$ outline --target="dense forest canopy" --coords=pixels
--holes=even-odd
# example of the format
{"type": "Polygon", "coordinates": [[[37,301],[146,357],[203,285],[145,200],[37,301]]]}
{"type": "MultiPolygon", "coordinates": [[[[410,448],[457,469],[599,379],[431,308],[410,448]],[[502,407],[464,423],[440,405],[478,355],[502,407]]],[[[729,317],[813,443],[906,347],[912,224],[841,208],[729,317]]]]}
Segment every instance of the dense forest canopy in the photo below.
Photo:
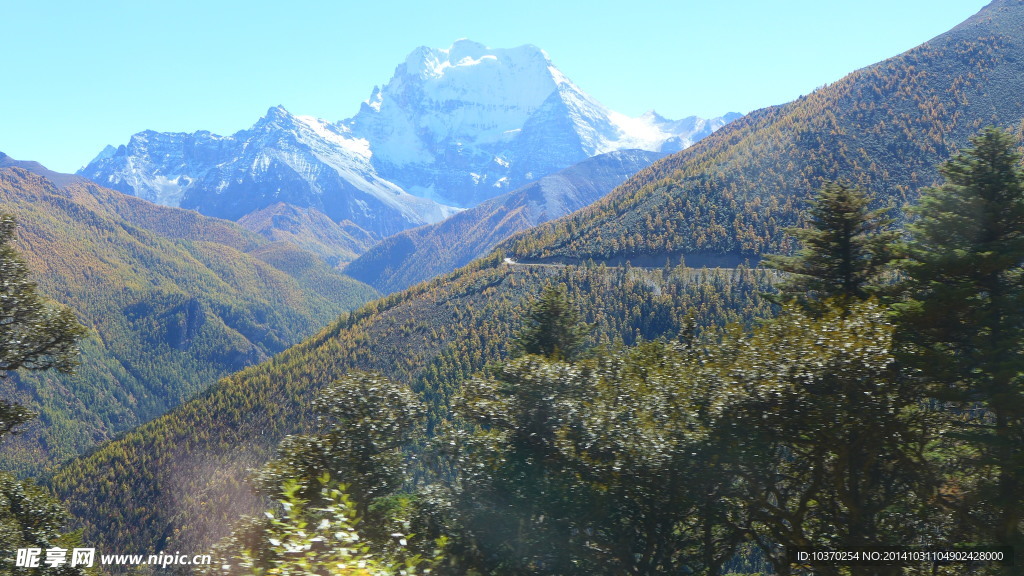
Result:
{"type": "Polygon", "coordinates": [[[41,416],[26,425],[24,434],[6,440],[0,451],[0,468],[35,475],[168,411],[225,375],[265,359],[312,334],[332,319],[376,296],[375,290],[340,274],[315,256],[291,244],[270,241],[236,224],[199,215],[195,212],[153,205],[71,176],[61,187],[47,177],[16,167],[0,168],[0,204],[18,218],[16,246],[28,263],[41,292],[70,306],[91,332],[82,341],[81,365],[73,377],[53,372],[14,373],[0,383],[3,396],[28,406],[41,416]]]}
{"type": "MultiPolygon", "coordinates": [[[[79,341],[88,333],[69,308],[49,301],[38,292],[36,284],[29,279],[29,267],[14,246],[16,221],[10,214],[0,214],[0,378],[7,378],[16,371],[55,371],[70,374],[79,363],[79,341]]],[[[47,492],[30,479],[18,480],[11,472],[0,472],[0,547],[5,553],[0,562],[0,574],[42,574],[47,572],[47,567],[37,555],[34,562],[23,561],[20,568],[15,568],[15,562],[24,559],[14,555],[17,550],[58,548],[67,549],[80,544],[80,534],[62,532],[68,519],[66,509],[47,492]]],[[[36,415],[21,405],[7,400],[0,400],[0,438],[8,437],[36,415]]],[[[84,574],[84,568],[65,564],[52,572],[69,576],[84,574]]]]}

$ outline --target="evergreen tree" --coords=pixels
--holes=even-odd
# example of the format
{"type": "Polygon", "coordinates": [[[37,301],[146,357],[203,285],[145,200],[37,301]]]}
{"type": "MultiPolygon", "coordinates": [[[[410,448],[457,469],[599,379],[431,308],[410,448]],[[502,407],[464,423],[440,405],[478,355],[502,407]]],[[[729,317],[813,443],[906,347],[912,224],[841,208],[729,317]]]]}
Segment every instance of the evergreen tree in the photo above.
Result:
{"type": "MultiPolygon", "coordinates": [[[[1024,516],[1024,363],[1024,175],[1021,168],[1021,155],[1009,134],[990,127],[971,140],[971,146],[942,166],[943,185],[925,190],[915,213],[919,218],[910,228],[911,237],[903,264],[906,275],[907,301],[899,305],[903,341],[908,359],[928,380],[932,397],[962,409],[985,408],[981,414],[971,418],[972,410],[958,413],[966,421],[959,434],[981,457],[972,465],[979,480],[972,504],[976,530],[984,530],[994,544],[1024,546],[1021,527],[1024,516]]],[[[958,495],[951,504],[972,503],[971,495],[958,495]]]]}
{"type": "Polygon", "coordinates": [[[374,372],[353,371],[325,388],[316,398],[314,407],[320,414],[321,433],[287,436],[279,445],[276,458],[257,472],[256,485],[262,493],[282,503],[285,516],[248,519],[221,546],[223,555],[234,558],[230,574],[279,573],[300,569],[307,560],[296,553],[301,552],[317,565],[327,565],[341,557],[349,556],[353,563],[340,573],[365,574],[354,569],[358,558],[370,558],[369,550],[396,559],[412,554],[393,534],[406,532],[412,497],[400,492],[408,477],[404,450],[422,426],[423,406],[409,387],[374,372]],[[299,551],[281,543],[294,538],[307,544],[314,533],[301,530],[303,523],[312,527],[322,522],[321,534],[335,533],[335,525],[353,532],[342,537],[320,539],[327,548],[299,551]],[[358,538],[353,538],[356,519],[363,523],[358,538]]]}
{"type": "MultiPolygon", "coordinates": [[[[925,540],[922,524],[930,494],[922,456],[926,438],[917,390],[899,377],[892,348],[894,325],[887,319],[888,311],[870,300],[841,306],[825,300],[823,312],[811,313],[790,305],[779,318],[749,333],[735,335],[709,351],[705,376],[713,382],[716,397],[712,400],[713,434],[721,438],[723,458],[727,459],[737,482],[737,518],[755,538],[779,574],[789,573],[789,562],[783,551],[796,547],[842,548],[876,545],[904,545],[925,540]]],[[[838,576],[842,574],[881,576],[902,573],[897,567],[852,567],[848,573],[835,565],[815,566],[815,574],[838,576]]]]}
{"type": "Polygon", "coordinates": [[[527,314],[525,325],[516,338],[516,347],[519,354],[534,354],[558,360],[572,360],[582,351],[586,336],[592,327],[583,323],[578,310],[568,297],[566,287],[562,285],[546,285],[538,300],[527,314]]]}
{"type": "Polygon", "coordinates": [[[472,428],[453,431],[449,441],[452,447],[450,468],[457,474],[446,486],[457,531],[453,539],[453,550],[463,565],[485,573],[517,575],[579,573],[572,570],[573,546],[569,539],[571,518],[567,466],[557,446],[557,434],[568,403],[572,404],[579,378],[572,364],[528,354],[496,368],[493,373],[464,382],[462,395],[455,402],[456,413],[472,428]]]}
{"type": "Polygon", "coordinates": [[[824,185],[812,200],[808,211],[809,227],[787,230],[804,245],[797,254],[791,256],[771,255],[765,258],[765,265],[792,274],[787,280],[779,285],[783,301],[794,299],[804,302],[834,298],[844,301],[851,299],[866,299],[876,291],[879,278],[888,263],[893,257],[892,247],[898,236],[897,232],[889,229],[892,220],[886,217],[887,209],[869,210],[870,197],[860,190],[841,183],[830,182],[824,185]]]}
{"type": "Polygon", "coordinates": [[[346,493],[352,496],[358,517],[366,518],[375,499],[392,495],[401,488],[406,478],[404,448],[421,429],[424,412],[421,402],[407,386],[376,373],[354,371],[323,389],[313,405],[320,414],[322,434],[290,435],[279,445],[277,458],[264,467],[258,477],[258,483],[265,492],[274,493],[288,480],[297,480],[302,490],[300,496],[315,501],[320,488],[315,480],[325,474],[347,479],[346,493]]]}
{"type": "Polygon", "coordinates": [[[521,357],[495,369],[487,377],[475,378],[464,384],[462,397],[456,402],[458,414],[478,428],[478,432],[466,438],[456,468],[463,470],[453,492],[456,514],[472,536],[464,556],[471,565],[508,574],[569,573],[572,559],[567,505],[564,463],[554,443],[563,406],[575,396],[578,381],[568,375],[574,369],[568,362],[578,357],[591,326],[585,325],[564,284],[547,284],[526,315],[525,325],[514,338],[514,354],[521,357]]]}
{"type": "Polygon", "coordinates": [[[712,390],[700,376],[702,356],[696,353],[691,343],[653,341],[622,351],[607,351],[583,364],[576,376],[579,400],[569,405],[560,430],[559,446],[566,464],[565,473],[573,480],[574,522],[581,533],[576,562],[587,574],[701,574],[715,576],[726,573],[725,566],[746,536],[730,518],[735,484],[723,457],[726,449],[712,432],[708,409],[712,390]]]}
{"type": "Polygon", "coordinates": [[[461,568],[487,574],[557,575],[686,574],[720,575],[744,536],[727,520],[731,482],[721,465],[720,448],[709,439],[705,406],[709,400],[693,375],[696,362],[676,346],[654,341],[629,350],[609,350],[597,357],[568,363],[531,355],[508,362],[489,377],[468,381],[458,405],[459,414],[476,426],[444,441],[454,447],[455,480],[448,485],[452,554],[461,568]]]}

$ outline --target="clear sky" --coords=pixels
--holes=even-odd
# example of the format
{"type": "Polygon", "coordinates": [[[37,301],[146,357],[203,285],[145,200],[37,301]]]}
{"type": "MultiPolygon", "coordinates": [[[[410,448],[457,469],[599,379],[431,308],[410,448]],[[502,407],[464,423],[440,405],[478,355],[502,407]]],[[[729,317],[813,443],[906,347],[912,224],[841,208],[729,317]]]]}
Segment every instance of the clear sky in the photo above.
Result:
{"type": "Polygon", "coordinates": [[[667,118],[718,116],[730,111],[743,112],[790,101],[848,73],[911,48],[951,28],[986,5],[988,0],[632,0],[626,1],[526,0],[494,1],[286,0],[213,0],[37,1],[0,0],[0,52],[5,60],[0,80],[0,150],[19,160],[36,160],[57,171],[74,172],[108,144],[126,144],[131,134],[143,130],[230,133],[249,127],[272,106],[282,104],[293,113],[340,120],[353,115],[375,85],[387,83],[396,65],[418,45],[445,48],[460,37],[500,49],[531,43],[544,49],[558,68],[590,95],[613,110],[636,116],[652,108],[667,118]]]}

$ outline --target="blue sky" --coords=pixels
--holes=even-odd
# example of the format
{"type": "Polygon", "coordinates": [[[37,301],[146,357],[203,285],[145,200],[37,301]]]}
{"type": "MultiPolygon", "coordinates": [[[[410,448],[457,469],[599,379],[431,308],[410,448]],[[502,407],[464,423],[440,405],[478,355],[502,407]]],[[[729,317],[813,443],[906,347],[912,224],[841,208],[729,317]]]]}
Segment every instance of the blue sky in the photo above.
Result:
{"type": "Polygon", "coordinates": [[[385,0],[276,2],[223,0],[35,1],[0,0],[0,50],[5,60],[0,89],[0,150],[18,159],[39,161],[55,170],[71,172],[85,164],[107,144],[121,144],[140,130],[230,133],[251,126],[271,106],[281,104],[294,113],[338,120],[352,116],[375,85],[386,83],[398,63],[417,46],[446,47],[463,36],[498,49],[532,43],[546,50],[553,62],[582,89],[613,110],[636,116],[652,108],[668,118],[741,112],[790,101],[848,73],[908,49],[951,28],[987,4],[987,0],[858,0],[854,2],[825,2],[821,0],[617,1],[398,2],[385,0]]]}

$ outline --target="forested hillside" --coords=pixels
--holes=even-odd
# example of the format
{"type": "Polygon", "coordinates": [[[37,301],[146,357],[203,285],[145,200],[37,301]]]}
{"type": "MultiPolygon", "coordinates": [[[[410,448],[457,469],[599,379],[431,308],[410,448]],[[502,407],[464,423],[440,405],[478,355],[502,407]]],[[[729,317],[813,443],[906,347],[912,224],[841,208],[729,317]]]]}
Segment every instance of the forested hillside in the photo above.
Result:
{"type": "Polygon", "coordinates": [[[811,193],[826,181],[844,179],[871,192],[880,204],[893,204],[900,208],[916,198],[920,189],[938,181],[937,167],[981,128],[992,124],[1019,132],[1024,115],[1024,5],[1017,0],[998,0],[949,32],[903,54],[852,73],[789,104],[762,109],[737,120],[684,151],[663,160],[589,208],[503,244],[510,256],[527,259],[604,259],[671,254],[724,254],[753,255],[790,249],[782,232],[785,227],[800,224],[800,213],[811,193]]]}
{"type": "Polygon", "coordinates": [[[716,270],[607,268],[602,266],[507,266],[497,254],[450,275],[375,302],[345,316],[313,338],[260,365],[237,373],[182,407],[63,467],[51,483],[86,528],[86,540],[113,549],[163,549],[171,537],[183,549],[204,549],[226,533],[239,514],[258,510],[247,479],[247,469],[263,464],[284,435],[310,429],[316,422],[311,403],[319,390],[353,369],[376,370],[411,386],[428,404],[430,429],[450,417],[450,401],[465,379],[506,353],[510,335],[519,328],[525,305],[549,282],[565,283],[572,297],[587,303],[585,321],[595,324],[593,344],[634,343],[642,339],[674,337],[692,321],[699,327],[768,315],[768,305],[756,296],[770,287],[771,272],[746,269],[716,270]]]}
{"type": "Polygon", "coordinates": [[[233,223],[208,218],[186,210],[164,208],[102,188],[77,177],[68,177],[62,189],[37,174],[16,167],[0,169],[0,205],[18,221],[16,248],[24,255],[42,292],[69,305],[90,331],[83,343],[83,359],[77,375],[43,374],[16,374],[0,381],[5,395],[40,413],[40,418],[29,424],[26,433],[4,442],[1,460],[4,468],[33,473],[166,412],[222,376],[265,359],[308,336],[343,311],[352,309],[376,295],[373,289],[337,273],[318,258],[290,244],[273,243],[233,223]]]}
{"type": "MultiPolygon", "coordinates": [[[[1012,553],[1024,540],[1024,409],[1024,358],[1024,166],[1019,139],[990,127],[970,139],[970,145],[940,167],[943,184],[924,189],[912,223],[897,229],[886,208],[872,210],[870,195],[840,182],[817,190],[805,215],[808,226],[788,231],[801,250],[764,259],[769,267],[785,273],[764,298],[779,304],[774,317],[705,330],[710,318],[692,308],[672,338],[595,347],[608,333],[587,320],[607,311],[612,318],[633,318],[633,312],[614,305],[633,294],[580,282],[559,265],[504,262],[509,270],[546,271],[553,279],[529,303],[512,335],[487,330],[482,344],[505,340],[505,355],[466,380],[441,369],[443,387],[403,382],[378,371],[350,370],[320,389],[311,403],[319,425],[282,440],[273,459],[254,473],[253,488],[279,504],[242,522],[216,549],[226,576],[297,569],[325,572],[368,552],[386,564],[381,575],[407,574],[422,563],[444,576],[582,576],[642,574],[881,576],[1016,576],[1012,553]],[[354,518],[364,547],[339,557],[354,539],[354,518]]],[[[660,317],[657,304],[689,300],[675,285],[714,278],[714,274],[667,268],[660,271],[623,269],[612,277],[620,287],[635,275],[653,289],[635,318],[660,317]]],[[[514,291],[489,281],[480,293],[496,300],[514,291]]],[[[385,334],[369,332],[370,342],[387,341],[385,334]]],[[[590,265],[582,271],[607,273],[609,268],[590,265]]],[[[655,334],[673,323],[648,326],[655,334]]]]}
{"type": "Polygon", "coordinates": [[[352,261],[380,239],[349,221],[336,223],[322,213],[313,208],[305,208],[283,203],[278,203],[271,206],[245,215],[237,222],[242,226],[275,242],[288,242],[315,254],[332,266],[338,266],[352,261]]]}

